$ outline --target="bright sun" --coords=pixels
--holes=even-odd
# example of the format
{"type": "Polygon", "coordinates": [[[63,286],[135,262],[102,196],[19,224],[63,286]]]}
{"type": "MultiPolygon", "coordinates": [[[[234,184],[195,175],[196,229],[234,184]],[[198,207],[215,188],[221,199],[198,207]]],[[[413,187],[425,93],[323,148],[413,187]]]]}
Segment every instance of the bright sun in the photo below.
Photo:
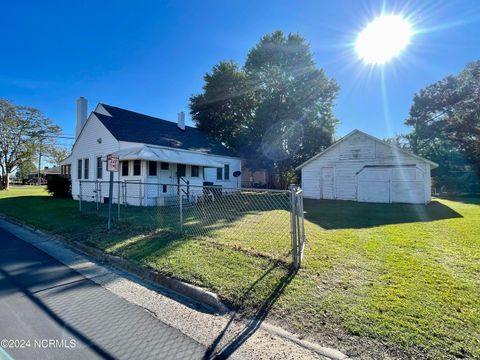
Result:
{"type": "Polygon", "coordinates": [[[399,15],[382,15],[371,22],[364,28],[358,36],[356,42],[355,47],[358,54],[363,61],[370,64],[384,64],[400,54],[407,46],[410,42],[412,34],[412,30],[408,21],[399,15]]]}

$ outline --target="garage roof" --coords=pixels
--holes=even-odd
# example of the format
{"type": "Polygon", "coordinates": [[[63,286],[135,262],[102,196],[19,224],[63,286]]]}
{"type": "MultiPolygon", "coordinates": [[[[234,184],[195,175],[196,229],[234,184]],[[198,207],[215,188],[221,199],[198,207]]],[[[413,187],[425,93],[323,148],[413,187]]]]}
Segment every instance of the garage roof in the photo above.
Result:
{"type": "Polygon", "coordinates": [[[325,150],[314,156],[296,168],[296,170],[299,170],[309,163],[322,156],[343,142],[347,139],[356,134],[361,134],[373,140],[381,143],[394,149],[399,152],[403,153],[412,157],[423,161],[429,164],[434,168],[438,168],[438,164],[427,159],[411,153],[404,150],[397,146],[393,145],[357,129],[356,129],[351,132],[337,141],[325,150]]]}

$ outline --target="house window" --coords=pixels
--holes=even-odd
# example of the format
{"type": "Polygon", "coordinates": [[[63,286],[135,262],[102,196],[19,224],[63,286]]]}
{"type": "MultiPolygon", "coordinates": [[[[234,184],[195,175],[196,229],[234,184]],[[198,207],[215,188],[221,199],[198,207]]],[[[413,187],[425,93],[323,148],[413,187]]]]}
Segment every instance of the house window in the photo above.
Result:
{"type": "Polygon", "coordinates": [[[133,175],[136,176],[140,176],[141,174],[141,160],[134,160],[133,163],[133,175]]]}
{"type": "Polygon", "coordinates": [[[225,164],[224,167],[224,178],[225,180],[229,180],[230,176],[230,168],[229,164],[225,164]]]}
{"type": "Polygon", "coordinates": [[[217,168],[217,177],[216,175],[217,180],[222,180],[223,170],[222,168],[217,168]]]}
{"type": "Polygon", "coordinates": [[[122,173],[121,171],[122,176],[128,176],[129,174],[129,161],[122,161],[122,173]]]}
{"type": "Polygon", "coordinates": [[[86,158],[84,160],[84,178],[87,179],[89,178],[89,160],[90,159],[86,158]]]}
{"type": "Polygon", "coordinates": [[[155,161],[149,161],[149,176],[157,176],[157,162],[155,161]]]}
{"type": "Polygon", "coordinates": [[[191,177],[199,177],[199,166],[193,165],[191,167],[191,177]]]}
{"type": "Polygon", "coordinates": [[[180,177],[185,177],[186,175],[186,165],[184,164],[177,164],[177,176],[180,177]]]}
{"type": "Polygon", "coordinates": [[[78,159],[77,172],[77,178],[80,180],[82,177],[82,159],[78,159]]]}
{"type": "Polygon", "coordinates": [[[97,157],[97,179],[102,179],[103,175],[102,173],[103,171],[103,166],[102,157],[97,157]]]}
{"type": "Polygon", "coordinates": [[[167,185],[162,185],[162,191],[163,193],[167,193],[167,185]]]}
{"type": "Polygon", "coordinates": [[[169,168],[169,163],[165,162],[161,162],[161,170],[168,170],[169,168]]]}

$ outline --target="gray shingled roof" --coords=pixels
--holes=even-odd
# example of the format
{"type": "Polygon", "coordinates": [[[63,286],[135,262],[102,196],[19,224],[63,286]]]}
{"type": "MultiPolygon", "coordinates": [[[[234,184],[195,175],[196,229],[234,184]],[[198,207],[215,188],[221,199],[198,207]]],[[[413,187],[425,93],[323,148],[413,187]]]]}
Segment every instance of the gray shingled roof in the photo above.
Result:
{"type": "Polygon", "coordinates": [[[117,140],[176,148],[206,153],[211,154],[236,157],[237,155],[228,149],[218,141],[210,137],[201,131],[193,127],[187,126],[184,132],[177,127],[177,123],[153,117],[105,104],[101,104],[112,116],[105,115],[95,112],[95,115],[117,140]]]}

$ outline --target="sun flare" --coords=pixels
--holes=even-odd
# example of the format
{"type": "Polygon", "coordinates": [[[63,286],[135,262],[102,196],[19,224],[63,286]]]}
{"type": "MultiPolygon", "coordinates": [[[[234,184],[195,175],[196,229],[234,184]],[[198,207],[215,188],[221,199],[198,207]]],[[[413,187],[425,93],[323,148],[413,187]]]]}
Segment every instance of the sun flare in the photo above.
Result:
{"type": "Polygon", "coordinates": [[[410,43],[412,35],[412,29],[410,24],[406,19],[399,15],[382,15],[369,23],[360,33],[357,38],[355,45],[357,53],[364,62],[370,64],[384,64],[400,54],[410,43]]]}

